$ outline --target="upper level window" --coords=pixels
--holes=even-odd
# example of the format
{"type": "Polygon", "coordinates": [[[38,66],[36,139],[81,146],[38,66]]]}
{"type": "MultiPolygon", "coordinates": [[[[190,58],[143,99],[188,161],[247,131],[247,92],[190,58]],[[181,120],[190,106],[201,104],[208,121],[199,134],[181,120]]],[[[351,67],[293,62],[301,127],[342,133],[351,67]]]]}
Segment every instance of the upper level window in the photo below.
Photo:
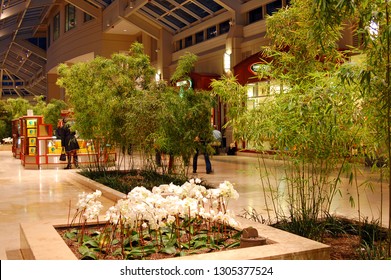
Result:
{"type": "Polygon", "coordinates": [[[188,47],[192,46],[193,44],[193,40],[192,36],[189,36],[185,38],[185,48],[188,47]]]}
{"type": "Polygon", "coordinates": [[[207,39],[209,39],[213,38],[217,36],[217,31],[216,26],[212,26],[212,27],[207,28],[207,39]]]}
{"type": "Polygon", "coordinates": [[[184,49],[183,48],[182,40],[179,40],[175,42],[175,49],[176,51],[184,49]]]}
{"type": "Polygon", "coordinates": [[[219,32],[220,34],[224,34],[229,32],[230,26],[229,21],[226,21],[219,24],[219,32]]]}
{"type": "Polygon", "coordinates": [[[57,40],[59,38],[60,32],[60,13],[58,13],[54,16],[53,23],[53,41],[57,40]]]}
{"type": "Polygon", "coordinates": [[[262,7],[260,7],[250,11],[249,14],[249,22],[248,22],[249,24],[259,21],[263,19],[263,12],[262,7]]]}
{"type": "Polygon", "coordinates": [[[87,13],[84,13],[84,22],[87,22],[94,19],[94,17],[87,13]]]}
{"type": "Polygon", "coordinates": [[[195,34],[195,40],[196,44],[199,43],[203,42],[204,40],[204,31],[201,31],[195,34]]]}
{"type": "Polygon", "coordinates": [[[271,15],[279,9],[282,8],[282,0],[277,0],[275,1],[270,3],[266,5],[266,13],[269,15],[271,15]]]}
{"type": "Polygon", "coordinates": [[[65,31],[68,31],[72,29],[76,26],[76,10],[75,6],[71,5],[72,4],[67,4],[65,7],[65,31]]]}

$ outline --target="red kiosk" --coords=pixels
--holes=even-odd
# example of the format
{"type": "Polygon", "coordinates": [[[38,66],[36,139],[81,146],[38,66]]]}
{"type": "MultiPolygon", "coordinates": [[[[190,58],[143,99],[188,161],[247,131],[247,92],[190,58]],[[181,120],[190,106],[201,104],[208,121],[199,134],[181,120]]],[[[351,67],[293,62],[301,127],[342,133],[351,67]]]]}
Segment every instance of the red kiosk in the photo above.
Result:
{"type": "MultiPolygon", "coordinates": [[[[12,133],[13,141],[12,148],[13,156],[21,160],[21,164],[26,168],[31,169],[39,169],[43,168],[64,166],[68,163],[60,160],[60,155],[62,151],[61,140],[53,136],[53,128],[51,124],[44,124],[44,116],[36,115],[21,117],[12,121],[12,133]]],[[[108,164],[114,164],[116,160],[116,153],[114,147],[95,147],[94,143],[90,140],[78,139],[80,148],[78,152],[79,164],[82,165],[94,164],[98,162],[108,164]]]]}

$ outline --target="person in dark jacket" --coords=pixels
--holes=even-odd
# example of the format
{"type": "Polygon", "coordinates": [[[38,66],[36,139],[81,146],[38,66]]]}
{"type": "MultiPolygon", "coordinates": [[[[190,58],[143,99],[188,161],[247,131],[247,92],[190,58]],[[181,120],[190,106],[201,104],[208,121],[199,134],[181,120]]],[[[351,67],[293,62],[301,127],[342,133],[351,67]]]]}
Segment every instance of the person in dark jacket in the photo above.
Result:
{"type": "Polygon", "coordinates": [[[76,168],[78,168],[78,157],[77,152],[80,148],[78,142],[76,138],[76,133],[75,131],[71,131],[69,122],[65,117],[59,124],[57,130],[57,135],[60,137],[61,141],[63,147],[65,147],[65,151],[67,155],[67,161],[68,163],[65,169],[71,169],[72,167],[71,161],[73,156],[73,162],[76,168]]]}
{"type": "Polygon", "coordinates": [[[206,167],[206,173],[209,174],[213,172],[212,170],[212,166],[210,160],[207,149],[207,141],[200,139],[201,138],[197,136],[195,139],[195,143],[196,142],[199,144],[193,157],[193,173],[197,173],[197,169],[198,157],[201,151],[204,155],[204,156],[206,167]]]}

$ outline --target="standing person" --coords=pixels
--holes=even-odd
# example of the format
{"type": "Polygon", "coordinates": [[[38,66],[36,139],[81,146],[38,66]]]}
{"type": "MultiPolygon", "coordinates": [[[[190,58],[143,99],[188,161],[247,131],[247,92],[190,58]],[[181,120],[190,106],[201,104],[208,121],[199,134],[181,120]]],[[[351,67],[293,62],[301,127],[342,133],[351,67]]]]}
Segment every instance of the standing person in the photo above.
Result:
{"type": "Polygon", "coordinates": [[[64,128],[64,124],[63,119],[62,119],[58,121],[56,132],[56,137],[60,139],[61,141],[61,147],[64,148],[65,148],[65,143],[64,128]]]}
{"type": "Polygon", "coordinates": [[[213,135],[216,141],[219,141],[221,143],[223,139],[222,137],[222,133],[217,129],[217,125],[213,125],[213,135]]]}
{"type": "Polygon", "coordinates": [[[62,145],[64,145],[67,156],[68,165],[64,168],[67,169],[71,169],[72,167],[71,161],[73,156],[73,162],[76,168],[78,168],[78,159],[77,152],[80,148],[76,138],[76,133],[75,131],[71,131],[69,122],[65,117],[62,122],[63,122],[63,124],[59,134],[61,138],[62,145]]]}
{"type": "Polygon", "coordinates": [[[223,141],[222,134],[217,128],[217,125],[213,125],[213,132],[214,142],[212,143],[212,147],[213,147],[215,151],[215,155],[219,155],[219,150],[222,144],[222,139],[223,141]]]}
{"type": "Polygon", "coordinates": [[[198,135],[195,139],[195,143],[196,142],[199,144],[197,148],[196,147],[196,152],[194,156],[193,157],[193,173],[195,173],[197,172],[197,168],[198,156],[200,152],[201,148],[204,155],[205,162],[206,166],[206,173],[208,174],[212,173],[212,168],[211,164],[207,150],[207,141],[203,140],[202,141],[198,135]]]}

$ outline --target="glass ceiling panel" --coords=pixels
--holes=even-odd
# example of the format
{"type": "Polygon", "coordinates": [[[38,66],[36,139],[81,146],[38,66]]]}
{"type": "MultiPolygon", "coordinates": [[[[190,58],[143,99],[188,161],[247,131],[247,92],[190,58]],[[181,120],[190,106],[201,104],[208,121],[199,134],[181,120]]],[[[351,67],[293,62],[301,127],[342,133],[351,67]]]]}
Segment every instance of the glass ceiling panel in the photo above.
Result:
{"type": "Polygon", "coordinates": [[[155,5],[151,3],[148,3],[144,6],[147,8],[151,10],[157,14],[160,15],[162,15],[166,12],[164,11],[155,5]]]}
{"type": "Polygon", "coordinates": [[[158,3],[169,10],[171,10],[175,8],[175,6],[169,2],[165,0],[156,0],[154,1],[158,3]]]}
{"type": "Polygon", "coordinates": [[[186,21],[192,23],[196,21],[197,19],[192,16],[186,12],[181,9],[176,9],[178,10],[174,10],[174,13],[182,18],[186,21]]]}
{"type": "Polygon", "coordinates": [[[216,12],[224,8],[217,3],[212,0],[197,0],[198,2],[202,4],[206,7],[214,12],[216,12]]]}
{"type": "Polygon", "coordinates": [[[162,19],[157,20],[163,25],[170,29],[175,31],[177,29],[172,28],[174,27],[168,24],[167,23],[167,22],[162,20],[162,19]]]}
{"type": "Polygon", "coordinates": [[[158,21],[176,32],[180,31],[182,29],[194,24],[200,20],[211,16],[224,10],[224,7],[220,5],[213,0],[155,0],[149,1],[139,9],[146,15],[154,20],[158,21]]]}
{"type": "Polygon", "coordinates": [[[179,28],[182,28],[186,26],[186,24],[174,17],[170,15],[167,15],[163,17],[165,18],[165,19],[170,22],[174,24],[179,28]]]}
{"type": "Polygon", "coordinates": [[[188,9],[200,17],[203,18],[207,17],[209,14],[208,12],[191,2],[188,3],[183,6],[188,9]]]}

